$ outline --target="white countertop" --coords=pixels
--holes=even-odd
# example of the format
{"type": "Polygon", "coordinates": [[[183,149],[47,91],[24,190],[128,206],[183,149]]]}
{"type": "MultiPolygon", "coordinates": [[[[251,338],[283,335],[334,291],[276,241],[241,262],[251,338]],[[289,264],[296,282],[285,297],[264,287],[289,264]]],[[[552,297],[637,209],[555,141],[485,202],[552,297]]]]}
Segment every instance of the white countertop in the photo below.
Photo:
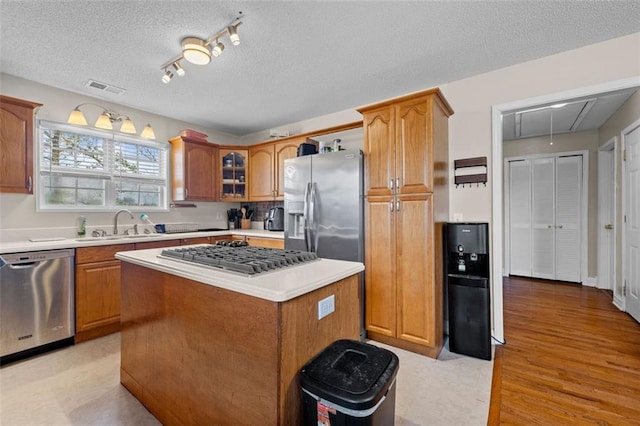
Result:
{"type": "Polygon", "coordinates": [[[115,257],[120,260],[206,284],[275,302],[283,302],[323,287],[332,283],[363,271],[365,266],[361,263],[327,259],[323,259],[275,271],[262,273],[252,277],[247,277],[206,267],[158,257],[163,249],[148,249],[132,251],[118,252],[115,257]]]}
{"type": "Polygon", "coordinates": [[[279,239],[284,239],[284,232],[270,231],[258,229],[232,229],[232,230],[201,232],[175,233],[153,234],[125,236],[125,235],[96,238],[88,237],[75,239],[73,238],[45,238],[46,241],[26,241],[0,242],[0,254],[8,253],[36,251],[58,249],[66,249],[82,247],[112,245],[139,242],[169,240],[213,236],[235,235],[279,239]]]}

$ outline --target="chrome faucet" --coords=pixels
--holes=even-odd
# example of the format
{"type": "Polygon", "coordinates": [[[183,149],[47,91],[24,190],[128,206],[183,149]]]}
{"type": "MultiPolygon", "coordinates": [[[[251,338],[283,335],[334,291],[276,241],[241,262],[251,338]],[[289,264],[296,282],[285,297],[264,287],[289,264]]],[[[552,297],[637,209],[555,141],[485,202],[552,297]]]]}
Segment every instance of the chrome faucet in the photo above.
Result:
{"type": "Polygon", "coordinates": [[[114,220],[114,224],[113,233],[114,235],[118,234],[118,217],[120,213],[125,212],[129,214],[131,219],[134,219],[134,215],[133,214],[130,210],[126,209],[120,209],[115,213],[114,220]]]}

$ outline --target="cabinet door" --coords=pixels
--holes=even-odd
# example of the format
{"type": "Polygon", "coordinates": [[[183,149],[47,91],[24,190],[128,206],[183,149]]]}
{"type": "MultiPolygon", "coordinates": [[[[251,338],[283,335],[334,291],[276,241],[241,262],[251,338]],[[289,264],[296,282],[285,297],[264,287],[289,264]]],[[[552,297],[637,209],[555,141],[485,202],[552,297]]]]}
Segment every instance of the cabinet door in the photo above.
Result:
{"type": "Polygon", "coordinates": [[[302,139],[296,139],[285,142],[276,143],[274,148],[275,156],[275,192],[277,200],[284,200],[284,162],[286,159],[295,158],[297,155],[297,149],[300,143],[305,141],[302,139]]]}
{"type": "Polygon", "coordinates": [[[249,180],[247,163],[249,151],[244,150],[220,149],[219,152],[221,168],[220,197],[220,201],[248,201],[249,194],[246,187],[246,182],[249,180]]]}
{"type": "Polygon", "coordinates": [[[76,332],[81,332],[113,324],[119,324],[120,320],[120,260],[84,264],[76,266],[75,294],[76,298],[76,332]]]}
{"type": "Polygon", "coordinates": [[[433,152],[431,103],[428,98],[402,102],[396,106],[396,144],[395,148],[396,174],[396,192],[401,194],[422,193],[433,192],[433,152]]]}
{"type": "Polygon", "coordinates": [[[249,188],[251,201],[270,201],[275,198],[274,179],[275,170],[274,163],[274,146],[270,144],[271,145],[261,146],[255,148],[251,148],[249,152],[250,174],[249,188]]]}
{"type": "Polygon", "coordinates": [[[397,279],[398,315],[397,338],[424,346],[436,346],[436,333],[443,332],[440,321],[442,298],[442,282],[435,282],[435,264],[433,210],[433,195],[429,194],[397,196],[395,213],[397,222],[397,279]]]}
{"type": "Polygon", "coordinates": [[[365,195],[370,196],[392,195],[395,187],[395,163],[394,159],[395,139],[395,110],[392,106],[368,112],[363,116],[364,136],[363,150],[365,157],[365,195]]]}
{"type": "Polygon", "coordinates": [[[562,156],[556,159],[556,178],[555,189],[556,199],[555,203],[556,243],[555,250],[556,256],[555,279],[574,282],[581,282],[581,225],[582,205],[581,201],[582,187],[582,155],[574,156],[562,156]]]}
{"type": "Polygon", "coordinates": [[[184,169],[185,177],[185,200],[198,201],[215,201],[215,151],[213,146],[209,146],[202,144],[184,143],[185,157],[185,165],[184,169]]]}
{"type": "Polygon", "coordinates": [[[365,324],[367,330],[391,337],[396,337],[396,242],[394,205],[392,197],[372,197],[367,200],[365,207],[365,263],[367,267],[365,275],[365,324]]]}
{"type": "Polygon", "coordinates": [[[0,192],[13,193],[22,193],[33,194],[33,119],[34,109],[41,105],[25,101],[2,96],[0,101],[0,146],[0,192]]]}

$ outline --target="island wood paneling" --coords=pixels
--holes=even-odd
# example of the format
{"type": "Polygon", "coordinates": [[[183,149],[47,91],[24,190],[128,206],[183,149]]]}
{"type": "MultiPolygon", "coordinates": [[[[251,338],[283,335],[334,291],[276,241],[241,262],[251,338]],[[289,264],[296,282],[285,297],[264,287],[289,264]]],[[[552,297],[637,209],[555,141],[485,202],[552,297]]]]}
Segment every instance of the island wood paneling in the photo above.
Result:
{"type": "Polygon", "coordinates": [[[592,288],[549,281],[510,277],[504,281],[504,316],[506,345],[497,347],[488,424],[586,424],[623,425],[640,424],[640,324],[614,306],[609,292],[592,288]]]}
{"type": "Polygon", "coordinates": [[[287,302],[276,303],[230,291],[123,262],[122,273],[122,326],[121,383],[164,424],[246,424],[283,425],[296,424],[300,411],[300,395],[296,373],[311,357],[335,340],[343,338],[358,339],[360,319],[357,278],[351,277],[287,302]],[[336,294],[336,311],[322,320],[317,320],[317,302],[330,294],[336,294]]]}

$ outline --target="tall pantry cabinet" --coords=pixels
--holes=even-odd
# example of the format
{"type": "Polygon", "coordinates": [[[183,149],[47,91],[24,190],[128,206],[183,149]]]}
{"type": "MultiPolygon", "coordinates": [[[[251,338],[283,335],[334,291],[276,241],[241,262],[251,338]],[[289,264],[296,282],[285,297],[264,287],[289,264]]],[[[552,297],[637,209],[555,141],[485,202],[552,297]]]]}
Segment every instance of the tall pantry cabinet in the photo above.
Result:
{"type": "Polygon", "coordinates": [[[363,114],[365,170],[365,326],[370,339],[436,358],[443,345],[443,293],[442,226],[448,219],[448,118],[453,111],[439,89],[432,89],[358,109],[363,114]]]}

